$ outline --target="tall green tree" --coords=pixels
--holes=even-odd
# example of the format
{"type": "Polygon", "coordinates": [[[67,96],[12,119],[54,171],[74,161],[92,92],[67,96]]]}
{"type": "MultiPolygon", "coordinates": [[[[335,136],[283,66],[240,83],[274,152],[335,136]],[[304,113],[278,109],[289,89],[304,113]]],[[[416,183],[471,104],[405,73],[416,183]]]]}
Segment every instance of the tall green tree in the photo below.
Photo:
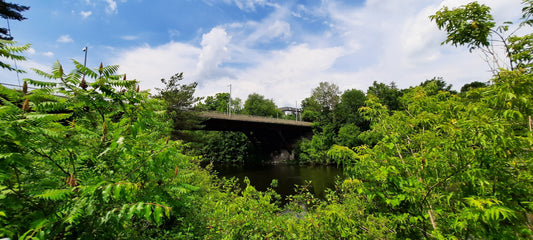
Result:
{"type": "Polygon", "coordinates": [[[318,121],[320,113],[321,113],[322,109],[318,102],[313,98],[309,97],[302,100],[301,104],[302,108],[302,120],[305,121],[313,122],[318,121]]]}
{"type": "Polygon", "coordinates": [[[320,82],[318,86],[312,90],[311,98],[312,98],[322,107],[322,111],[328,112],[332,111],[339,102],[340,98],[340,92],[339,88],[336,84],[327,82],[320,82]]]}
{"type": "Polygon", "coordinates": [[[399,90],[394,82],[392,82],[388,85],[374,81],[372,85],[368,87],[367,93],[376,96],[381,104],[385,106],[391,111],[400,109],[399,100],[403,93],[399,90]]]}
{"type": "Polygon", "coordinates": [[[249,115],[260,116],[273,117],[280,116],[281,112],[275,104],[272,99],[265,99],[265,97],[256,93],[252,93],[254,94],[250,94],[244,104],[243,113],[249,115]]]}
{"type": "Polygon", "coordinates": [[[196,116],[196,114],[193,110],[193,105],[202,99],[194,96],[195,91],[197,86],[196,82],[185,84],[180,83],[184,78],[182,72],[171,76],[169,80],[161,79],[161,82],[166,86],[162,89],[157,88],[158,93],[155,97],[163,100],[167,105],[167,111],[172,119],[174,126],[173,136],[176,138],[184,138],[188,136],[181,130],[189,130],[194,128],[199,124],[199,120],[196,116]]]}
{"type": "Polygon", "coordinates": [[[341,95],[341,99],[339,104],[335,107],[334,114],[335,121],[339,124],[354,124],[363,130],[367,130],[369,126],[368,125],[369,123],[360,114],[359,109],[364,106],[366,99],[367,99],[365,93],[359,90],[352,89],[346,91],[341,95]]]}

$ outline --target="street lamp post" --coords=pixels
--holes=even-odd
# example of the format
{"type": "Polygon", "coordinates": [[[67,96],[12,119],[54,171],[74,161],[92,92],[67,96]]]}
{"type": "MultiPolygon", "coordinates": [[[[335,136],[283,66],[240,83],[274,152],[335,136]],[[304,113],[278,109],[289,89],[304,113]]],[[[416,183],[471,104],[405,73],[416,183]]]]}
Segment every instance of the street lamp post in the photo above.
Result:
{"type": "Polygon", "coordinates": [[[84,65],[85,68],[86,66],[87,57],[88,47],[87,46],[83,48],[82,51],[85,52],[84,65]]]}

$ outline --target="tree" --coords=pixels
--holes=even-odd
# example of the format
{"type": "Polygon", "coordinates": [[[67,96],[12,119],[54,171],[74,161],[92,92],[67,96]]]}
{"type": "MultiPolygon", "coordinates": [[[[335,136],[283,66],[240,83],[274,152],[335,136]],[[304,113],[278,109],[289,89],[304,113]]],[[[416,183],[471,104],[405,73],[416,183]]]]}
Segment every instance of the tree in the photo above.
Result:
{"type": "Polygon", "coordinates": [[[434,15],[430,16],[431,19],[435,21],[439,29],[444,29],[448,34],[447,39],[441,43],[446,44],[450,43],[455,46],[462,45],[467,45],[471,52],[473,49],[487,47],[490,45],[489,37],[493,31],[492,29],[495,25],[493,18],[490,14],[490,8],[477,2],[473,2],[458,8],[456,8],[451,10],[445,6],[434,15]]]}
{"type": "Polygon", "coordinates": [[[457,92],[453,90],[452,89],[452,85],[445,82],[442,77],[434,77],[433,79],[427,80],[420,84],[420,86],[426,87],[430,87],[427,89],[432,89],[433,93],[436,94],[440,91],[445,91],[449,92],[453,94],[457,94],[457,92]]]}
{"type": "MultiPolygon", "coordinates": [[[[533,163],[531,115],[533,111],[533,76],[530,70],[517,68],[499,69],[491,80],[493,85],[473,90],[479,97],[466,99],[446,91],[435,92],[435,82],[407,90],[399,101],[404,108],[389,113],[380,101],[370,94],[362,113],[372,121],[371,131],[383,136],[375,146],[359,146],[352,151],[348,148],[336,147],[331,149],[328,155],[343,163],[353,185],[353,194],[345,195],[346,199],[364,204],[361,208],[369,212],[368,216],[375,216],[389,219],[397,238],[408,239],[530,239],[533,235],[530,218],[533,209],[531,193],[533,189],[532,174],[533,163]]],[[[438,20],[437,24],[446,23],[449,43],[461,45],[465,44],[471,47],[485,47],[491,42],[484,38],[490,32],[483,28],[492,26],[487,7],[473,3],[451,11],[446,8],[437,13],[437,17],[450,18],[438,20]]],[[[525,1],[527,10],[533,8],[533,1],[525,1]]],[[[509,50],[513,48],[513,43],[507,41],[509,50]]]]}
{"type": "MultiPolygon", "coordinates": [[[[13,38],[11,34],[7,28],[0,28],[0,57],[16,61],[22,61],[26,59],[25,57],[17,54],[21,53],[29,49],[31,45],[27,44],[22,46],[14,46],[13,38]]],[[[29,7],[11,3],[7,3],[3,0],[0,0],[0,16],[5,19],[9,20],[9,19],[21,21],[25,19],[20,12],[22,12],[29,9],[29,7]]],[[[10,64],[0,61],[0,67],[12,71],[23,72],[25,71],[13,68],[10,64]]]]}
{"type": "Polygon", "coordinates": [[[470,90],[478,88],[487,87],[488,85],[487,83],[476,81],[466,84],[461,87],[460,92],[461,93],[463,94],[470,90]]]}
{"type": "Polygon", "coordinates": [[[244,104],[243,113],[249,115],[259,116],[274,117],[281,115],[281,112],[274,103],[273,100],[265,99],[262,95],[255,93],[250,94],[244,104]]]}
{"type": "MultiPolygon", "coordinates": [[[[227,114],[228,108],[229,93],[218,93],[214,95],[216,96],[210,96],[206,97],[204,101],[196,106],[196,108],[202,111],[209,111],[226,112],[227,114]]],[[[241,99],[239,98],[233,98],[235,99],[231,99],[231,108],[232,113],[240,113],[241,111],[241,99]]]]}
{"type": "Polygon", "coordinates": [[[192,129],[199,124],[199,120],[196,118],[196,114],[192,111],[194,104],[202,99],[194,96],[197,83],[195,82],[188,84],[180,84],[179,82],[183,80],[183,73],[176,73],[175,75],[171,76],[169,80],[161,79],[161,82],[166,86],[162,89],[157,88],[158,94],[154,97],[164,100],[167,105],[167,111],[172,119],[174,124],[174,132],[173,136],[176,138],[184,138],[189,137],[182,130],[188,130],[192,129]]]}
{"type": "Polygon", "coordinates": [[[391,111],[400,109],[399,99],[402,95],[402,92],[399,90],[394,82],[392,82],[388,85],[374,81],[372,86],[368,87],[367,94],[376,96],[381,104],[385,106],[391,111]]]}
{"type": "Polygon", "coordinates": [[[339,124],[354,124],[363,130],[367,130],[369,126],[367,121],[359,114],[359,109],[364,106],[366,99],[366,95],[361,90],[352,89],[344,92],[341,96],[341,100],[339,104],[335,108],[334,113],[335,121],[339,124]]]}
{"type": "Polygon", "coordinates": [[[312,93],[311,98],[312,98],[322,107],[322,111],[329,112],[333,110],[339,101],[339,96],[340,92],[339,88],[336,84],[327,82],[320,82],[318,87],[312,90],[312,93]]]}
{"type": "Polygon", "coordinates": [[[172,125],[165,117],[165,106],[159,99],[149,99],[149,92],[137,90],[137,81],[125,79],[125,75],[117,75],[118,66],[101,66],[93,71],[74,60],[75,70],[67,74],[57,61],[50,72],[36,70],[36,74],[53,81],[24,80],[39,88],[29,92],[21,92],[0,86],[0,204],[0,236],[15,239],[86,239],[90,238],[109,239],[145,239],[164,234],[170,228],[182,228],[176,220],[187,214],[186,207],[194,203],[194,195],[202,175],[190,161],[188,157],[180,153],[179,143],[168,139],[172,125]],[[91,80],[87,84],[83,76],[91,80]]]}
{"type": "MultiPolygon", "coordinates": [[[[0,16],[5,19],[10,20],[14,20],[21,21],[25,19],[27,19],[20,13],[27,10],[30,8],[28,6],[18,5],[20,4],[7,3],[3,0],[0,0],[0,16]]],[[[7,28],[0,28],[0,39],[5,40],[13,40],[13,38],[11,34],[7,28]]]]}
{"type": "Polygon", "coordinates": [[[314,122],[318,120],[321,111],[321,107],[315,99],[311,97],[310,97],[303,99],[301,103],[302,109],[302,120],[305,121],[314,122]]]}
{"type": "Polygon", "coordinates": [[[357,125],[348,123],[348,124],[343,125],[339,130],[336,140],[336,144],[347,147],[352,148],[361,144],[363,143],[359,140],[359,136],[361,132],[360,128],[357,125]]]}
{"type": "MultiPolygon", "coordinates": [[[[471,51],[475,49],[479,49],[486,55],[487,61],[494,74],[498,72],[500,68],[507,68],[511,70],[522,68],[531,71],[531,67],[533,62],[532,51],[533,34],[527,34],[523,36],[519,36],[515,35],[518,29],[513,30],[509,35],[508,32],[512,22],[504,22],[503,25],[497,27],[490,12],[490,8],[477,2],[473,2],[457,8],[451,9],[444,7],[429,18],[435,21],[439,29],[444,29],[447,33],[447,39],[441,44],[451,44],[455,46],[467,45],[471,51]],[[508,63],[500,62],[497,48],[502,48],[508,63]]],[[[522,21],[518,28],[525,26],[533,26],[532,15],[532,7],[533,3],[529,0],[525,0],[523,4],[527,5],[522,9],[523,14],[522,21]]]]}

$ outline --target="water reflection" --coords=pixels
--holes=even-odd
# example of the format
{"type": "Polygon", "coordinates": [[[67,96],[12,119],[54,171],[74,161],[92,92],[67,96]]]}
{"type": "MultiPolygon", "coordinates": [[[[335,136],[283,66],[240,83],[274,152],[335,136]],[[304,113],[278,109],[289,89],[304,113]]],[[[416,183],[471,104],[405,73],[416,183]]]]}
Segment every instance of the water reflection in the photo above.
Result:
{"type": "Polygon", "coordinates": [[[270,185],[273,179],[278,179],[278,186],[274,189],[284,198],[288,195],[294,194],[295,185],[303,185],[307,181],[311,181],[311,185],[310,192],[319,198],[324,198],[326,189],[330,188],[334,188],[335,182],[338,178],[342,178],[342,169],[335,166],[310,166],[288,165],[250,165],[246,166],[232,165],[219,165],[213,167],[219,177],[224,177],[228,178],[235,177],[239,179],[241,184],[243,184],[243,178],[248,177],[252,186],[258,190],[265,191],[270,185]]]}

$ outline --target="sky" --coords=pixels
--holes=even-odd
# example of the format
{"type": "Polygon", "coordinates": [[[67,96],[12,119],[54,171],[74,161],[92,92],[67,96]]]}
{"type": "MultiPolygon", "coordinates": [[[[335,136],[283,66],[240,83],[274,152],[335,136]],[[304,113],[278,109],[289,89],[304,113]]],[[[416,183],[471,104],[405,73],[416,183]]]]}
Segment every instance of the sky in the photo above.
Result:
{"type": "MultiPolygon", "coordinates": [[[[166,78],[183,71],[185,84],[197,82],[196,96],[209,96],[221,92],[232,92],[232,96],[245,100],[249,94],[257,93],[273,100],[279,107],[300,104],[321,81],[337,84],[342,91],[352,89],[366,90],[374,81],[386,83],[395,82],[400,89],[415,86],[428,79],[440,76],[457,90],[467,83],[478,81],[486,82],[492,75],[481,53],[477,51],[469,52],[466,47],[441,46],[445,36],[428,17],[444,6],[455,7],[467,4],[466,0],[235,0],[50,0],[43,1],[5,0],[9,2],[30,6],[30,10],[23,12],[27,20],[10,22],[11,32],[18,44],[31,43],[31,49],[24,54],[29,60],[17,63],[18,67],[28,72],[17,77],[16,73],[0,70],[0,83],[18,84],[18,79],[31,78],[42,80],[32,72],[31,68],[49,71],[54,61],[59,61],[68,72],[73,69],[72,59],[83,63],[85,53],[81,50],[87,46],[87,67],[96,68],[99,64],[120,66],[119,73],[126,73],[128,78],[139,80],[141,89],[162,88],[161,78],[166,78]]],[[[491,8],[496,22],[517,21],[521,14],[521,0],[480,0],[491,8]]],[[[8,22],[0,22],[0,26],[6,27],[8,22]]]]}

